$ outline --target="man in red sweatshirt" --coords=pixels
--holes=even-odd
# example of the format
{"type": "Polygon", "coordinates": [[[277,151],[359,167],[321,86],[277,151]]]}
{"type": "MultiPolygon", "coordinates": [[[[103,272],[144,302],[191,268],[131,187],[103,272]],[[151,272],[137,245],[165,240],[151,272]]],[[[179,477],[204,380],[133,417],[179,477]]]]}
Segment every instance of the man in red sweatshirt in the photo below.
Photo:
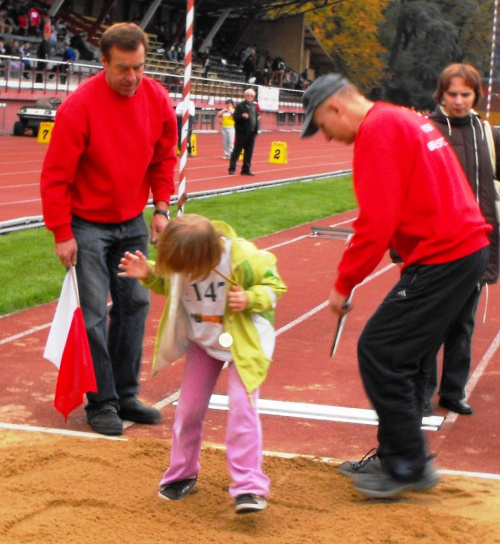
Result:
{"type": "Polygon", "coordinates": [[[81,304],[89,339],[98,389],[98,393],[87,393],[86,415],[91,428],[100,434],[119,435],[123,433],[123,420],[152,424],[161,418],[159,411],[143,404],[137,399],[145,322],[149,307],[149,292],[137,282],[117,276],[120,259],[127,250],[147,252],[149,231],[142,215],[151,191],[156,210],[151,223],[151,240],[153,244],[167,224],[169,203],[174,190],[175,147],[177,130],[175,114],[167,93],[161,85],[143,74],[148,38],[136,24],[122,23],[111,26],[103,35],[101,41],[101,58],[104,70],[86,81],[60,106],[41,174],[41,191],[44,221],[55,237],[55,252],[65,267],[75,264],[79,284],[81,304]],[[110,293],[112,302],[108,323],[107,301],[110,293]]]}
{"type": "Polygon", "coordinates": [[[489,249],[488,233],[491,227],[484,220],[454,152],[442,135],[428,119],[410,110],[381,102],[374,103],[368,100],[345,78],[338,74],[328,74],[317,79],[304,94],[303,100],[306,113],[302,137],[308,137],[321,130],[328,141],[332,139],[349,144],[354,143],[353,181],[360,212],[354,224],[354,234],[341,260],[329,303],[334,313],[342,314],[350,310],[346,303],[354,288],[373,271],[388,249],[393,248],[402,257],[401,277],[365,326],[358,343],[358,360],[363,384],[379,418],[377,454],[359,463],[347,462],[340,466],[342,474],[354,477],[354,486],[364,494],[375,497],[392,497],[407,489],[419,490],[433,487],[438,481],[421,428],[424,390],[430,370],[424,363],[426,355],[441,344],[446,331],[476,286],[486,267],[489,249]]]}

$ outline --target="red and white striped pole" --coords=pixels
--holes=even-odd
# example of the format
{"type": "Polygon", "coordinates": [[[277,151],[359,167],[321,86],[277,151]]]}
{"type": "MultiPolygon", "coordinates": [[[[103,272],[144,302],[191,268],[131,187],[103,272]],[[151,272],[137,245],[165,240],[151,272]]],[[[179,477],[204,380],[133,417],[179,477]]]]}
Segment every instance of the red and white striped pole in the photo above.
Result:
{"type": "Polygon", "coordinates": [[[194,8],[194,0],[187,0],[186,19],[185,59],[184,79],[183,96],[182,100],[184,105],[182,118],[181,141],[181,150],[179,170],[179,182],[177,210],[178,215],[182,214],[185,201],[187,200],[186,185],[186,171],[188,142],[189,108],[191,89],[192,54],[193,38],[194,8]]]}
{"type": "Polygon", "coordinates": [[[490,69],[488,87],[488,91],[486,111],[486,119],[488,120],[490,115],[494,73],[495,64],[496,44],[497,31],[498,11],[498,0],[495,0],[494,5],[494,12],[492,34],[491,46],[490,69]]]}

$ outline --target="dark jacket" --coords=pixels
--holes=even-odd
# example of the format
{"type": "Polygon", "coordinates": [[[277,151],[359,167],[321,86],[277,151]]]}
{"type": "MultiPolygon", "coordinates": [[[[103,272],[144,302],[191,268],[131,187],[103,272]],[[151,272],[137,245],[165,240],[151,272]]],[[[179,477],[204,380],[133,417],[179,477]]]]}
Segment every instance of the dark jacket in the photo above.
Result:
{"type": "MultiPolygon", "coordinates": [[[[478,202],[481,210],[487,222],[493,226],[490,236],[490,259],[488,267],[483,278],[483,283],[497,283],[499,275],[499,222],[496,209],[496,194],[493,181],[495,176],[491,163],[491,159],[483,123],[477,113],[472,111],[468,116],[461,118],[447,116],[439,105],[430,117],[440,131],[444,135],[455,151],[478,202]]],[[[496,153],[496,170],[500,177],[500,134],[497,129],[493,129],[496,153]]]]}
{"type": "Polygon", "coordinates": [[[236,105],[233,115],[235,122],[235,127],[236,135],[245,137],[257,134],[258,128],[258,111],[255,102],[249,102],[244,100],[236,105]],[[249,118],[243,117],[243,113],[249,113],[249,118]],[[254,122],[252,127],[252,115],[254,118],[254,122]]]}

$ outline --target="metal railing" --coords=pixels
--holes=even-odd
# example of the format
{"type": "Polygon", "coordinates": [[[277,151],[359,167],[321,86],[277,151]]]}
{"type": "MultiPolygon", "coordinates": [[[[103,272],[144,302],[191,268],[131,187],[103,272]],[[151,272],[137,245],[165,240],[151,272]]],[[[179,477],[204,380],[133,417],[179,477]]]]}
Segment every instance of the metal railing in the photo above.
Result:
{"type": "MultiPolygon", "coordinates": [[[[24,58],[0,55],[0,91],[3,91],[5,99],[12,92],[28,91],[32,93],[55,94],[67,94],[73,91],[84,79],[99,72],[103,67],[98,63],[78,62],[66,62],[53,59],[24,58]]],[[[250,86],[248,83],[193,76],[191,80],[191,91],[193,100],[197,103],[216,108],[220,107],[228,97],[236,101],[243,99],[244,90],[250,86]]],[[[176,101],[182,98],[183,77],[171,72],[149,70],[144,71],[147,75],[157,80],[168,89],[173,100],[176,101]]],[[[303,91],[298,90],[279,88],[279,110],[302,112],[302,99],[303,91]]]]}

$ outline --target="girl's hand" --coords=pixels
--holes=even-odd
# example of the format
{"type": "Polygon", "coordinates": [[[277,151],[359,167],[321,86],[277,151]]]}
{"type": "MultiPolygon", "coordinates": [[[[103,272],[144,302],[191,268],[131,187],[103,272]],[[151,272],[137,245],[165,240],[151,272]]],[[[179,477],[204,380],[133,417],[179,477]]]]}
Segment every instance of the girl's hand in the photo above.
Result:
{"type": "Polygon", "coordinates": [[[246,307],[248,303],[248,296],[245,290],[240,286],[234,285],[227,295],[228,299],[228,305],[230,309],[234,312],[239,312],[243,311],[246,307]]]}
{"type": "Polygon", "coordinates": [[[118,273],[118,276],[135,278],[141,280],[146,280],[151,273],[151,269],[144,254],[137,250],[134,254],[126,252],[120,262],[119,267],[122,271],[118,273]]]}

